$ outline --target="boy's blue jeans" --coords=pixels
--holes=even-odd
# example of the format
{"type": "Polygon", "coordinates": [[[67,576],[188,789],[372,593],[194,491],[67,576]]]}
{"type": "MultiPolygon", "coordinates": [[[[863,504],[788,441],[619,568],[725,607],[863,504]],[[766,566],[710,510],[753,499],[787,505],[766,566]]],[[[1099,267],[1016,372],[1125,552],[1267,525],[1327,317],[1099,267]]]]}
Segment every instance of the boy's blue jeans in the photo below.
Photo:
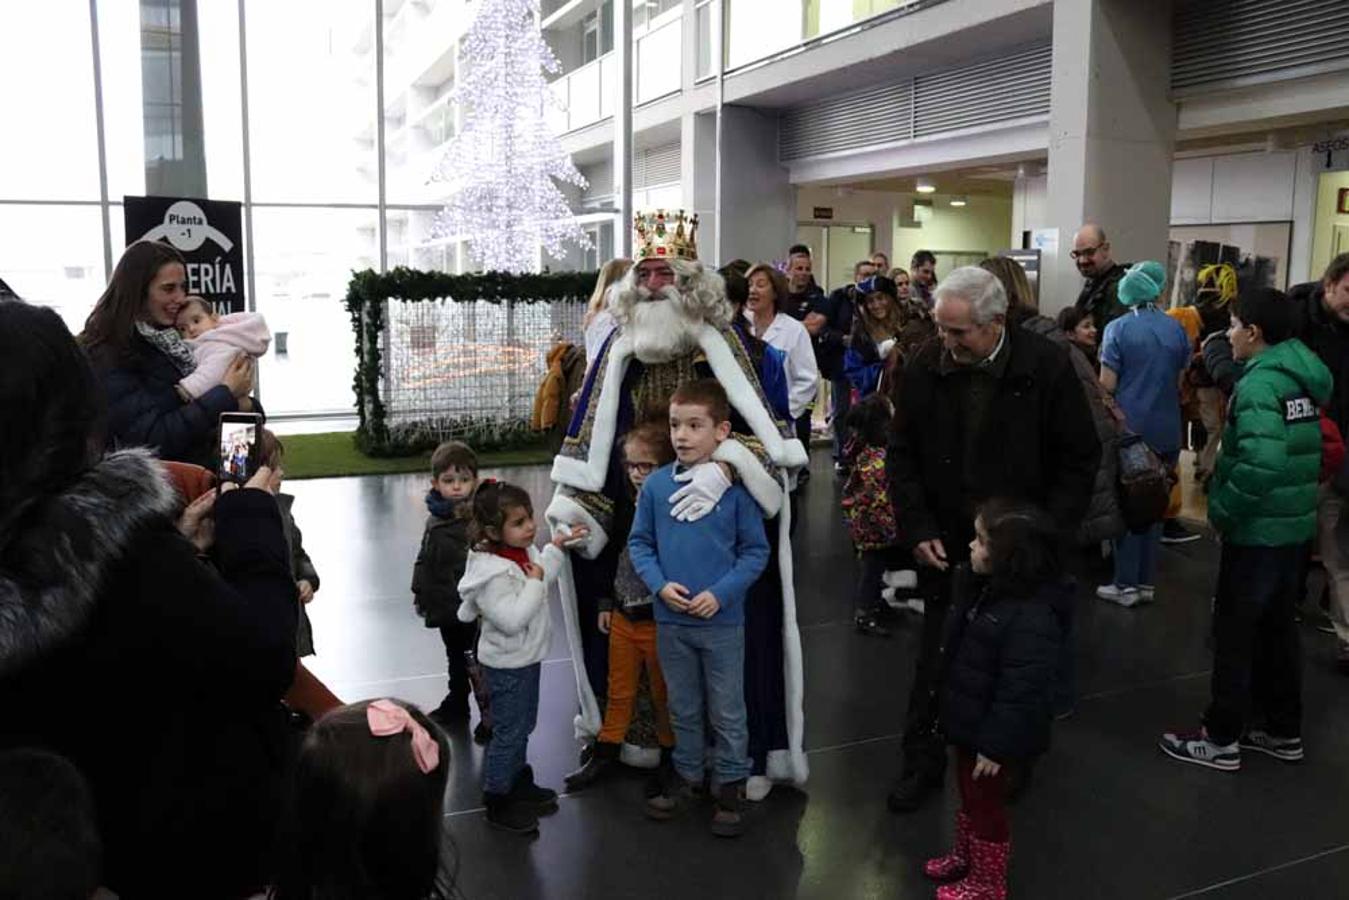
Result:
{"type": "Polygon", "coordinates": [[[745,780],[750,774],[747,717],[744,694],[744,626],[690,626],[659,623],[657,634],[658,655],[667,686],[670,717],[675,736],[674,767],[687,782],[701,783],[704,772],[706,737],[704,730],[704,708],[716,737],[715,781],[723,785],[745,780]]]}
{"type": "Polygon", "coordinates": [[[536,724],[539,699],[541,665],[537,663],[520,669],[502,669],[483,666],[490,690],[492,718],[492,736],[484,755],[483,789],[486,794],[508,794],[518,774],[525,766],[528,739],[536,724]]]}

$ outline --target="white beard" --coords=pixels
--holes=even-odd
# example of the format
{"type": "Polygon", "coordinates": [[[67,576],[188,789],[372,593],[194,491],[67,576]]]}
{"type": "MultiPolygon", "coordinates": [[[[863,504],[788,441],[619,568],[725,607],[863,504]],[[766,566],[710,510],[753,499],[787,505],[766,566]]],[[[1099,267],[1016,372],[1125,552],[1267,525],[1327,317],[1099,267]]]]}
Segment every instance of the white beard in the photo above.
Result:
{"type": "Polygon", "coordinates": [[[641,362],[650,364],[668,362],[697,347],[697,324],[684,317],[679,301],[670,299],[652,299],[638,302],[631,308],[625,331],[632,338],[634,354],[641,362]]]}

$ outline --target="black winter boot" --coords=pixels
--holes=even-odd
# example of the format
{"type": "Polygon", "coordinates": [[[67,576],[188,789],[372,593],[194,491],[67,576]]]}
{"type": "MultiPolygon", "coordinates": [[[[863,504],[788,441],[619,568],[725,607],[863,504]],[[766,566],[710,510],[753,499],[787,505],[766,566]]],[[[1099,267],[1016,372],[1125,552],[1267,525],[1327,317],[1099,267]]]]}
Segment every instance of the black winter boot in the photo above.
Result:
{"type": "Polygon", "coordinates": [[[587,759],[580,768],[565,776],[564,781],[566,788],[569,792],[577,792],[590,786],[612,771],[618,762],[621,749],[620,744],[595,740],[587,759]]]}
{"type": "Polygon", "coordinates": [[[526,804],[517,801],[507,794],[484,793],[483,797],[488,825],[511,833],[524,835],[538,833],[538,821],[534,810],[526,804]]]}
{"type": "Polygon", "coordinates": [[[508,796],[511,800],[527,807],[540,816],[557,811],[557,793],[553,790],[541,787],[535,784],[531,765],[526,765],[517,775],[508,796]]]}

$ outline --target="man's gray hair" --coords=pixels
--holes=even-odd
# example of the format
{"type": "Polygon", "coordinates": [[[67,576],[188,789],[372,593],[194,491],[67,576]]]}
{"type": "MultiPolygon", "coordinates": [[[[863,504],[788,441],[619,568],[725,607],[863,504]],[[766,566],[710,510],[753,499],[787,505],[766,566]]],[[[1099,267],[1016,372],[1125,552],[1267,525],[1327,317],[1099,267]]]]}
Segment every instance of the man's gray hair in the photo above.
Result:
{"type": "Polygon", "coordinates": [[[955,269],[940,282],[934,292],[934,304],[946,297],[962,299],[970,303],[974,322],[981,324],[987,324],[997,317],[1006,315],[1008,304],[1006,292],[998,278],[982,268],[971,266],[963,266],[955,269]]]}

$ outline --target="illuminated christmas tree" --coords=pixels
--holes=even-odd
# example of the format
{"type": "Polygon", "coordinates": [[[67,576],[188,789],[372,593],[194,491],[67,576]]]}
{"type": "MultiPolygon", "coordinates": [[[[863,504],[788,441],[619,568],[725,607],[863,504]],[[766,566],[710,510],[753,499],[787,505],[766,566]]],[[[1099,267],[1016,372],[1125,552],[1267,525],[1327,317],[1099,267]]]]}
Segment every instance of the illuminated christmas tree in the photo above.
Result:
{"type": "Polygon", "coordinates": [[[448,185],[449,197],[434,226],[434,236],[468,239],[473,256],[488,270],[527,272],[536,264],[539,246],[558,259],[566,242],[591,247],[556,182],[565,182],[584,188],[587,184],[553,135],[545,115],[546,105],[555,102],[544,75],[560,71],[560,63],[545,42],[538,26],[538,0],[480,0],[476,17],[460,44],[462,79],[451,100],[462,105],[464,123],[430,180],[448,185]]]}

